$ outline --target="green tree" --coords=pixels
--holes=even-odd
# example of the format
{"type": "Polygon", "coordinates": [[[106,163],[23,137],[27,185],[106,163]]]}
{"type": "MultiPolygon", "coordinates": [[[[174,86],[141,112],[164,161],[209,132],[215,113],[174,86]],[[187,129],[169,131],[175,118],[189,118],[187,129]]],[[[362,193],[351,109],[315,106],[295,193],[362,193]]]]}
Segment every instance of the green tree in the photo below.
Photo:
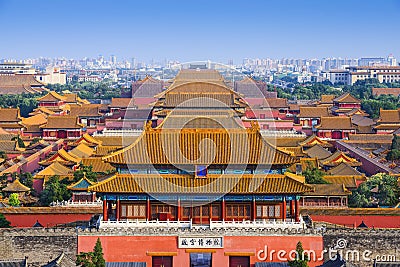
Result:
{"type": "Polygon", "coordinates": [[[92,261],[93,256],[93,252],[81,252],[81,253],[77,255],[76,264],[77,266],[88,267],[95,267],[95,266],[92,261]]]}
{"type": "Polygon", "coordinates": [[[95,266],[96,267],[104,267],[106,266],[102,249],[102,245],[100,239],[101,238],[98,238],[95,245],[93,252],[93,260],[92,260],[95,266]]]}
{"type": "Polygon", "coordinates": [[[361,184],[359,188],[357,190],[353,190],[351,195],[349,197],[349,206],[354,207],[360,208],[363,207],[367,207],[370,205],[370,201],[368,196],[370,192],[369,189],[365,190],[366,189],[361,190],[360,187],[363,187],[367,185],[365,184],[361,184]]]}
{"type": "Polygon", "coordinates": [[[399,187],[397,183],[397,178],[389,175],[380,173],[372,176],[365,182],[361,184],[358,188],[352,191],[352,195],[349,196],[349,206],[354,207],[370,207],[374,205],[378,204],[382,206],[394,206],[398,201],[400,196],[399,187]],[[377,188],[378,193],[372,193],[371,190],[377,188]]]}
{"type": "Polygon", "coordinates": [[[4,214],[0,213],[0,228],[11,228],[11,223],[5,218],[4,214]]]}
{"type": "Polygon", "coordinates": [[[396,160],[400,159],[400,150],[396,149],[393,149],[391,150],[387,153],[386,158],[388,160],[396,160]]]}
{"type": "Polygon", "coordinates": [[[25,148],[25,145],[23,141],[20,137],[19,135],[17,136],[12,138],[11,140],[15,141],[16,140],[17,140],[18,146],[21,148],[25,148]]]}
{"type": "Polygon", "coordinates": [[[293,261],[288,261],[288,265],[291,267],[308,267],[308,262],[309,260],[307,255],[305,255],[303,247],[301,242],[299,241],[296,246],[296,259],[292,260],[293,261]]]}
{"type": "Polygon", "coordinates": [[[82,164],[81,163],[78,170],[74,172],[74,178],[73,182],[77,182],[78,181],[82,178],[85,177],[90,180],[94,182],[97,182],[97,173],[93,172],[93,167],[91,166],[86,166],[82,164]]]}
{"type": "Polygon", "coordinates": [[[19,196],[18,193],[12,193],[9,198],[9,205],[14,207],[18,207],[20,204],[19,196]]]}
{"type": "Polygon", "coordinates": [[[400,137],[398,135],[394,135],[394,136],[392,140],[391,148],[392,150],[395,149],[399,150],[400,148],[400,137]]]}
{"type": "Polygon", "coordinates": [[[19,176],[20,180],[21,183],[28,187],[32,190],[33,190],[33,175],[31,173],[27,172],[23,173],[22,172],[19,176]]]}
{"type": "Polygon", "coordinates": [[[378,194],[379,204],[381,205],[388,206],[392,206],[396,205],[399,199],[400,195],[397,179],[396,177],[389,175],[385,174],[387,175],[382,175],[381,180],[378,187],[379,192],[378,194]]]}
{"type": "Polygon", "coordinates": [[[36,138],[33,138],[29,145],[32,145],[37,143],[42,139],[38,137],[34,137],[36,138]]]}
{"type": "Polygon", "coordinates": [[[68,179],[59,180],[59,176],[53,176],[46,182],[45,187],[45,189],[41,192],[40,196],[40,200],[41,204],[48,206],[49,205],[53,202],[67,200],[69,200],[71,196],[71,192],[67,189],[67,187],[70,182],[68,179]]]}
{"type": "Polygon", "coordinates": [[[94,247],[93,252],[81,252],[79,255],[78,253],[76,263],[78,266],[89,267],[105,267],[106,265],[102,249],[100,238],[98,238],[94,247]]]}
{"type": "Polygon", "coordinates": [[[327,184],[329,183],[325,180],[323,178],[324,173],[320,170],[319,169],[314,167],[315,168],[307,168],[304,172],[303,170],[303,174],[305,177],[306,183],[311,184],[327,184]]]}

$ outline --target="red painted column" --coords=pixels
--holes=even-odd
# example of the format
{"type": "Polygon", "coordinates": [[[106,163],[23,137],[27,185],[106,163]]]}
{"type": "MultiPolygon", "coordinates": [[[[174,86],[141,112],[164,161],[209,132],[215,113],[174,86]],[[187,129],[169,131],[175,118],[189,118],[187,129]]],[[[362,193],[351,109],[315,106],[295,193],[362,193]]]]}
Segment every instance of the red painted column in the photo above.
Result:
{"type": "Polygon", "coordinates": [[[299,220],[300,213],[299,200],[298,201],[296,197],[295,204],[295,219],[297,223],[299,220]]]}
{"type": "Polygon", "coordinates": [[[222,201],[221,211],[222,215],[222,220],[225,220],[226,216],[226,209],[225,200],[223,196],[222,201]]]}
{"type": "Polygon", "coordinates": [[[254,196],[253,198],[252,205],[251,220],[254,220],[252,221],[256,220],[256,202],[254,196]]]}
{"type": "Polygon", "coordinates": [[[283,197],[282,208],[282,220],[285,221],[286,219],[286,211],[287,209],[286,205],[286,201],[285,197],[283,197]]]}
{"type": "Polygon", "coordinates": [[[291,218],[294,218],[295,216],[295,204],[294,200],[290,200],[290,212],[291,218]]]}
{"type": "Polygon", "coordinates": [[[103,220],[106,221],[108,220],[108,214],[107,205],[107,201],[105,197],[104,196],[103,205],[103,220]]]}
{"type": "Polygon", "coordinates": [[[120,219],[120,201],[119,197],[117,197],[116,204],[116,220],[119,221],[120,219]]]}
{"type": "Polygon", "coordinates": [[[150,199],[148,196],[146,206],[146,218],[147,220],[151,220],[151,208],[150,203],[150,199]]]}
{"type": "Polygon", "coordinates": [[[178,196],[177,205],[177,220],[179,220],[180,222],[182,213],[181,210],[181,202],[179,197],[178,196]]]}

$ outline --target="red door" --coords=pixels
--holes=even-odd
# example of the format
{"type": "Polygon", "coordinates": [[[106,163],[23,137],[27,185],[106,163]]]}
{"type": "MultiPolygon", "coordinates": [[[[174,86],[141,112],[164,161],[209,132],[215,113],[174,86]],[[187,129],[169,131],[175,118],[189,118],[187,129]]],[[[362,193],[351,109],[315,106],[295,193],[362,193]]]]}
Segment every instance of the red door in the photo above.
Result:
{"type": "Polygon", "coordinates": [[[58,130],[57,133],[57,138],[67,138],[67,132],[64,130],[58,130]]]}
{"type": "Polygon", "coordinates": [[[229,267],[250,267],[250,257],[246,256],[230,256],[229,259],[229,267]]]}
{"type": "Polygon", "coordinates": [[[152,267],[172,267],[172,256],[153,256],[152,259],[152,267]]]}
{"type": "Polygon", "coordinates": [[[342,132],[340,131],[333,131],[332,134],[332,138],[335,139],[342,139],[342,132]]]}

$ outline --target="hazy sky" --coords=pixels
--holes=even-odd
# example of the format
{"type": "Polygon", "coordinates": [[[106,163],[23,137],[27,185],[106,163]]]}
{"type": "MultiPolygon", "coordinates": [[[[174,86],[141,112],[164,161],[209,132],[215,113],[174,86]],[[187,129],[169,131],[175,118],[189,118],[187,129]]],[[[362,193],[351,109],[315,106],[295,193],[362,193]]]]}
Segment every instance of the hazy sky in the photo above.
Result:
{"type": "Polygon", "coordinates": [[[0,58],[56,57],[63,56],[68,58],[95,57],[101,54],[107,57],[113,53],[119,58],[135,58],[146,61],[152,60],[175,59],[183,61],[202,60],[226,61],[232,58],[237,64],[244,58],[280,58],[284,57],[295,58],[386,56],[391,53],[400,59],[400,0],[336,0],[332,1],[324,0],[291,1],[285,0],[245,0],[241,1],[195,0],[178,1],[174,0],[143,1],[129,0],[95,0],[0,0],[0,58]]]}

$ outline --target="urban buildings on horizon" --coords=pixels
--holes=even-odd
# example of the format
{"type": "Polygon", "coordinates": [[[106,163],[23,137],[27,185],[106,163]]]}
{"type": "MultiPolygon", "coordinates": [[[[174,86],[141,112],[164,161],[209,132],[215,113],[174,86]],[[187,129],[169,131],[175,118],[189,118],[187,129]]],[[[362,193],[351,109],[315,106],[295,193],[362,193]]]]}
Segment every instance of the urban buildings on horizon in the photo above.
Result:
{"type": "MultiPolygon", "coordinates": [[[[291,76],[299,82],[319,82],[327,80],[333,83],[353,84],[360,79],[376,78],[382,82],[400,80],[397,59],[391,54],[385,57],[337,58],[309,59],[294,59],[286,58],[278,59],[266,58],[262,59],[258,58],[253,59],[247,58],[243,59],[241,63],[235,64],[233,60],[219,63],[208,60],[196,62],[206,64],[207,68],[236,70],[241,73],[260,78],[268,83],[286,76],[291,76]],[[394,76],[386,77],[386,73],[388,66],[394,76]],[[368,71],[369,67],[375,70],[368,71]]],[[[57,81],[62,84],[73,81],[83,82],[90,81],[100,81],[104,79],[109,79],[113,81],[127,84],[132,81],[138,80],[150,75],[157,79],[166,80],[171,79],[177,74],[177,70],[184,68],[188,63],[175,60],[168,60],[144,62],[136,60],[136,58],[126,59],[120,59],[113,55],[107,56],[100,55],[95,58],[70,59],[62,58],[41,58],[19,60],[9,59],[0,59],[0,72],[5,73],[11,72],[20,73],[36,73],[42,83],[50,83],[57,81]],[[62,73],[62,78],[49,76],[48,74],[62,73]]]]}
{"type": "MultiPolygon", "coordinates": [[[[398,66],[397,59],[391,54],[387,56],[351,58],[334,57],[318,58],[264,58],[245,58],[240,62],[235,62],[232,58],[225,62],[211,61],[216,62],[229,66],[253,68],[265,68],[269,70],[284,68],[292,68],[292,70],[301,70],[308,67],[311,72],[320,70],[343,69],[347,66],[378,66],[382,65],[389,66],[398,66]]],[[[44,68],[50,65],[55,65],[64,68],[123,68],[127,69],[148,68],[169,68],[187,61],[172,60],[166,59],[160,60],[140,61],[133,57],[128,59],[124,58],[120,59],[113,55],[107,56],[100,55],[97,57],[85,57],[81,59],[60,57],[55,58],[45,57],[20,59],[8,58],[4,58],[0,59],[0,63],[10,63],[8,62],[30,64],[38,68],[44,68]]],[[[209,59],[203,61],[210,61],[209,59]]]]}

